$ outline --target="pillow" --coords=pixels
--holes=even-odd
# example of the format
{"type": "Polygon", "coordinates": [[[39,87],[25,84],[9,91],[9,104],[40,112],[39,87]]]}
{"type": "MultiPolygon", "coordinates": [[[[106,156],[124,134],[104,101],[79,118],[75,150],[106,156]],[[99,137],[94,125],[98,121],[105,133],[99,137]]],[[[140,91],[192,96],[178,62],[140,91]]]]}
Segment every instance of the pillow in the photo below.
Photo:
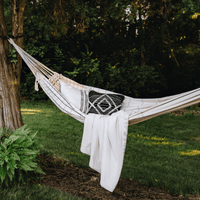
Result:
{"type": "Polygon", "coordinates": [[[91,113],[98,114],[106,115],[110,115],[115,112],[119,111],[121,107],[121,105],[124,99],[124,97],[123,95],[109,94],[104,94],[98,93],[94,91],[90,91],[89,93],[88,110],[87,114],[91,113]]]}
{"type": "Polygon", "coordinates": [[[85,113],[87,112],[88,99],[88,95],[86,94],[86,90],[80,90],[73,87],[69,85],[68,84],[61,81],[60,82],[60,88],[61,86],[60,90],[62,94],[63,94],[66,99],[67,100],[82,112],[85,113]]]}

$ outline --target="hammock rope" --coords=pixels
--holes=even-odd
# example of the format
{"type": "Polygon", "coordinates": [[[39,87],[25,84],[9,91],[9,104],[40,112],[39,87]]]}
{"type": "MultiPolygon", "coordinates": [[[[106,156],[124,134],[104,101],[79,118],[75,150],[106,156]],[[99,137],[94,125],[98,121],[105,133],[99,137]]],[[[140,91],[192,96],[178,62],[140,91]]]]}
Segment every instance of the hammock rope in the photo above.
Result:
{"type": "MultiPolygon", "coordinates": [[[[67,114],[76,119],[82,123],[84,123],[85,118],[86,114],[82,112],[77,108],[73,104],[73,102],[69,102],[65,97],[60,91],[60,81],[64,82],[77,89],[82,90],[93,90],[100,93],[113,94],[119,94],[117,93],[102,89],[85,85],[80,84],[58,73],[53,71],[41,63],[30,55],[17,45],[16,45],[12,39],[7,40],[12,44],[35,76],[36,80],[34,89],[38,91],[38,82],[42,89],[56,106],[63,112],[67,114]]],[[[125,97],[124,101],[122,104],[121,110],[124,110],[129,116],[129,125],[135,124],[155,117],[161,115],[177,110],[199,103],[200,103],[200,88],[179,94],[166,97],[146,99],[132,98],[124,95],[125,97]]]]}

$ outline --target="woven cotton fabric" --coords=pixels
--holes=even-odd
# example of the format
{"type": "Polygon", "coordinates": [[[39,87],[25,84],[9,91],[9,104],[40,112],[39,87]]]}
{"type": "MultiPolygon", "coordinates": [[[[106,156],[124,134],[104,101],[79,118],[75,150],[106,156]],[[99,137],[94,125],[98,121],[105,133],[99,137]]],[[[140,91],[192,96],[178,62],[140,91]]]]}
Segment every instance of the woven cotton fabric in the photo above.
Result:
{"type": "MultiPolygon", "coordinates": [[[[12,39],[7,40],[12,44],[25,62],[32,72],[36,78],[36,84],[35,88],[37,89],[38,82],[42,88],[56,106],[63,112],[71,116],[84,124],[86,114],[75,107],[71,104],[66,99],[59,90],[59,84],[56,78],[58,77],[71,86],[80,90],[85,90],[89,91],[92,90],[99,93],[121,95],[110,91],[98,88],[80,84],[76,82],[53,71],[38,61],[27,53],[17,45],[16,45],[12,39]],[[55,80],[51,80],[55,75],[55,80]],[[53,81],[55,82],[52,84],[53,81]]],[[[129,125],[135,124],[152,118],[161,115],[187,107],[195,104],[200,103],[200,88],[198,88],[193,90],[179,94],[160,98],[142,99],[129,97],[124,95],[124,100],[122,103],[121,109],[127,113],[129,117],[129,125]]]]}

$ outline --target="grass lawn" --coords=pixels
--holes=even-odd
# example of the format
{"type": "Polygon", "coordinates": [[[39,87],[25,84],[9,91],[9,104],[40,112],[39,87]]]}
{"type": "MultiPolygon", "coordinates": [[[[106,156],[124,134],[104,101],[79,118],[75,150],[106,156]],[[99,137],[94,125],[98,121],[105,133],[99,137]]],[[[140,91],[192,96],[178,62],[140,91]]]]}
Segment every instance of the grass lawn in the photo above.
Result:
{"type": "MultiPolygon", "coordinates": [[[[192,115],[190,111],[191,106],[184,115],[176,116],[169,113],[129,127],[127,142],[121,178],[131,179],[150,186],[154,186],[164,188],[177,194],[200,194],[200,172],[199,168],[200,164],[200,115],[192,115]]],[[[83,131],[83,124],[63,113],[51,102],[33,102],[27,101],[21,103],[21,107],[24,125],[25,123],[34,132],[38,131],[36,138],[37,143],[42,144],[44,148],[40,149],[41,153],[48,152],[53,155],[58,156],[64,159],[68,159],[74,165],[82,167],[89,167],[89,161],[90,157],[80,152],[81,143],[83,131]]],[[[15,187],[0,191],[0,200],[39,199],[75,199],[73,200],[82,199],[63,192],[46,186],[41,186],[35,185],[31,188],[25,185],[19,188],[15,187]]],[[[196,106],[195,110],[199,110],[196,106]]]]}

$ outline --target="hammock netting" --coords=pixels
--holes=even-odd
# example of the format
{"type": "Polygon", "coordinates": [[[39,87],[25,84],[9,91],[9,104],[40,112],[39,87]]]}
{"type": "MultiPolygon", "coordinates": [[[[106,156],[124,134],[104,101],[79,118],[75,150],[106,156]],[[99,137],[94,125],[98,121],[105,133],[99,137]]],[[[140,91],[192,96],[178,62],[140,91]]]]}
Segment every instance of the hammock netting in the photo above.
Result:
{"type": "MultiPolygon", "coordinates": [[[[35,88],[38,92],[38,83],[46,94],[57,107],[63,112],[69,115],[84,124],[86,114],[82,112],[71,103],[66,98],[60,91],[60,81],[64,82],[71,86],[80,90],[92,90],[100,93],[113,94],[118,94],[111,91],[85,85],[80,84],[64,76],[53,71],[41,63],[31,56],[21,48],[17,45],[16,45],[12,39],[7,40],[13,45],[24,61],[30,69],[34,75],[36,79],[35,84],[35,88]]],[[[121,109],[128,113],[129,117],[129,125],[135,124],[155,117],[161,115],[190,106],[196,104],[200,102],[200,88],[182,93],[177,95],[173,95],[165,97],[159,98],[153,98],[145,99],[133,98],[126,96],[122,104],[121,109]]]]}

